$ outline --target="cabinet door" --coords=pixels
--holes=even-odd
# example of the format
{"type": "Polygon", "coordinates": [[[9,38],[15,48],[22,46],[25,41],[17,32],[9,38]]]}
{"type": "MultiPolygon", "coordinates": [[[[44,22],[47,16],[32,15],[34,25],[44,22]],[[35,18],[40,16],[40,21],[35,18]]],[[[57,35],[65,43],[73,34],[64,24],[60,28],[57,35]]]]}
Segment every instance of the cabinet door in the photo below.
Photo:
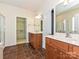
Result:
{"type": "Polygon", "coordinates": [[[57,59],[57,49],[52,47],[48,44],[46,44],[46,59],[57,59]]]}
{"type": "Polygon", "coordinates": [[[74,53],[79,54],[79,46],[77,46],[73,45],[73,52],[76,52],[74,53]]]}
{"type": "Polygon", "coordinates": [[[62,59],[72,59],[68,54],[64,53],[63,54],[62,59]]]}
{"type": "Polygon", "coordinates": [[[57,49],[58,53],[57,54],[57,59],[68,59],[66,54],[64,50],[63,52],[61,48],[59,49],[58,47],[58,51],[57,49]]]}
{"type": "Polygon", "coordinates": [[[29,34],[29,43],[30,43],[33,48],[34,46],[34,38],[35,40],[34,34],[30,33],[29,34]]]}
{"type": "Polygon", "coordinates": [[[41,49],[42,47],[42,34],[37,34],[29,33],[29,40],[32,47],[36,49],[41,49]]]}
{"type": "Polygon", "coordinates": [[[53,59],[52,56],[53,56],[52,53],[53,52],[51,47],[47,44],[46,47],[46,58],[44,59],[53,59]]]}
{"type": "Polygon", "coordinates": [[[52,51],[53,57],[51,58],[56,59],[60,58],[58,57],[59,53],[57,48],[56,47],[52,47],[53,53],[52,51]]]}
{"type": "Polygon", "coordinates": [[[35,43],[37,44],[35,44],[37,49],[43,48],[42,47],[42,34],[37,34],[39,35],[36,35],[35,43]]]}
{"type": "Polygon", "coordinates": [[[56,41],[56,46],[61,49],[67,52],[68,52],[68,44],[64,42],[58,41],[56,39],[55,43],[56,41]]]}
{"type": "Polygon", "coordinates": [[[63,59],[63,52],[58,49],[57,52],[58,52],[57,55],[57,59],[63,59]]]}

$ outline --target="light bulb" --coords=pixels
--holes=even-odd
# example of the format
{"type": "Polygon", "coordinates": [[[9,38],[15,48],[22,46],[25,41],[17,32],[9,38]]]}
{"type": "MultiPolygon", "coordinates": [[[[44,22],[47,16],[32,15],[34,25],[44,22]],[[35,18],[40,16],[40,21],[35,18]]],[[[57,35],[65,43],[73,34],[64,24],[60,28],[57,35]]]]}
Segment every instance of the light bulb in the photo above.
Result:
{"type": "Polygon", "coordinates": [[[34,18],[39,19],[41,18],[41,15],[38,15],[34,18]]]}
{"type": "Polygon", "coordinates": [[[69,1],[70,0],[64,0],[64,5],[67,5],[69,1]]]}

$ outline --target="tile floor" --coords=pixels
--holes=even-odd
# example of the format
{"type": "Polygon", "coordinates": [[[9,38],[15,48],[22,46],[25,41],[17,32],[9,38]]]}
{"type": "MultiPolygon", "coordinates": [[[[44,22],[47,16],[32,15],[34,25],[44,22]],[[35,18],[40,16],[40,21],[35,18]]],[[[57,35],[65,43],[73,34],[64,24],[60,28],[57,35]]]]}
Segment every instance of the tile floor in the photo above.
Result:
{"type": "Polygon", "coordinates": [[[42,50],[36,50],[32,48],[31,47],[29,44],[22,44],[15,46],[7,47],[4,49],[3,58],[4,59],[45,59],[45,52],[42,48],[42,50]]]}

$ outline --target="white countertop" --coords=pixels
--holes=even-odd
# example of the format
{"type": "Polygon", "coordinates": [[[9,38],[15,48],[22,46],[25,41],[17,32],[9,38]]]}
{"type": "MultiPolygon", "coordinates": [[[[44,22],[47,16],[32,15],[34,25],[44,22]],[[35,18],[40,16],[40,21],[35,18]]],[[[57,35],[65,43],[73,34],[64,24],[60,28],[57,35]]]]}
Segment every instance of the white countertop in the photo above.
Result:
{"type": "Polygon", "coordinates": [[[41,32],[31,32],[29,33],[39,34],[43,32],[41,32]]]}
{"type": "Polygon", "coordinates": [[[45,36],[49,38],[50,38],[64,42],[75,45],[79,46],[79,37],[78,39],[79,35],[71,35],[74,37],[66,37],[66,35],[62,33],[58,33],[60,34],[51,35],[45,36]]]}

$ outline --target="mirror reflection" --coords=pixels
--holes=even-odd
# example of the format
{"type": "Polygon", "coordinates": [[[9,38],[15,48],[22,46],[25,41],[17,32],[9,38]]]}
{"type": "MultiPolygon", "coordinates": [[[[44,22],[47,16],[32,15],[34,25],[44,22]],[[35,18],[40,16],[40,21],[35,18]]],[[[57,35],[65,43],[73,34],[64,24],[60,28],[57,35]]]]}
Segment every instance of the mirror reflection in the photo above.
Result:
{"type": "Polygon", "coordinates": [[[70,3],[66,5],[63,4],[65,3],[61,3],[56,6],[56,32],[65,33],[65,32],[68,33],[74,33],[78,34],[79,32],[79,3],[75,3],[74,2],[70,3]]]}

